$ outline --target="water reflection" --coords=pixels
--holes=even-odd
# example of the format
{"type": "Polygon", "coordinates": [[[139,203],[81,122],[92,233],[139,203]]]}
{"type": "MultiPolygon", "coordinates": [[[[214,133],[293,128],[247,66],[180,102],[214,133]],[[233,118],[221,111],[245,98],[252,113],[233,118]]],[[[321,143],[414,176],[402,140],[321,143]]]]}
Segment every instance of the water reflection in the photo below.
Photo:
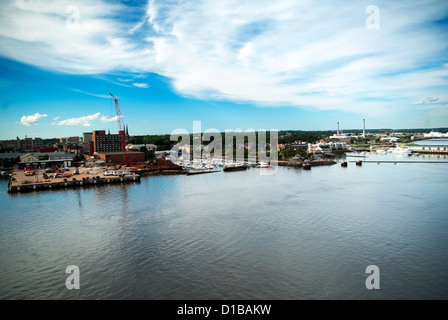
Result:
{"type": "MultiPolygon", "coordinates": [[[[310,171],[281,167],[274,176],[262,176],[255,169],[239,172],[189,176],[160,176],[144,177],[139,184],[119,184],[78,189],[11,195],[0,193],[2,208],[0,216],[0,298],[127,299],[391,299],[446,299],[448,252],[448,200],[445,193],[448,179],[448,163],[382,165],[364,164],[361,168],[350,162],[346,169],[339,165],[314,167],[310,171]],[[68,264],[79,265],[82,275],[82,289],[74,295],[64,288],[63,271],[68,264]],[[380,266],[383,286],[377,293],[366,290],[364,270],[370,263],[380,266]]],[[[0,188],[7,188],[3,180],[0,188]]]]}

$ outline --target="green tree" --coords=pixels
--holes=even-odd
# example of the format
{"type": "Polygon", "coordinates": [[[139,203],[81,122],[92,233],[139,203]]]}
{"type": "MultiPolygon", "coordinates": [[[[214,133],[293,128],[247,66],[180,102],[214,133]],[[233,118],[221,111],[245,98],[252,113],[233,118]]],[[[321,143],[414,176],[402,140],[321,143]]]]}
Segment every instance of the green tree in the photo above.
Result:
{"type": "Polygon", "coordinates": [[[128,140],[128,143],[135,144],[143,144],[144,142],[144,137],[140,136],[136,136],[138,137],[133,137],[128,140]]]}
{"type": "Polygon", "coordinates": [[[74,158],[73,159],[74,163],[75,162],[83,161],[84,160],[84,156],[81,154],[76,154],[74,158]]]}
{"type": "Polygon", "coordinates": [[[146,152],[146,159],[150,161],[154,159],[155,159],[155,155],[153,150],[150,150],[146,152]]]}
{"type": "Polygon", "coordinates": [[[10,166],[10,162],[7,158],[3,158],[1,162],[3,168],[8,167],[10,166]]]}

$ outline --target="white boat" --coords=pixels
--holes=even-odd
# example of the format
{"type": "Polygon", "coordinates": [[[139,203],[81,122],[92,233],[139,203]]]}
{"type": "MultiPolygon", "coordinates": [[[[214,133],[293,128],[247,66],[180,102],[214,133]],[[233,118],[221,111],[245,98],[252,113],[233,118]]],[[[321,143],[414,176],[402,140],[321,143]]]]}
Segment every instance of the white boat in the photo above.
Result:
{"type": "Polygon", "coordinates": [[[257,167],[258,168],[269,168],[270,166],[268,162],[265,162],[261,161],[257,167]]]}
{"type": "Polygon", "coordinates": [[[407,148],[402,147],[398,146],[394,147],[396,148],[392,148],[387,151],[387,154],[400,155],[408,155],[408,156],[412,155],[412,151],[411,151],[407,148]]]}

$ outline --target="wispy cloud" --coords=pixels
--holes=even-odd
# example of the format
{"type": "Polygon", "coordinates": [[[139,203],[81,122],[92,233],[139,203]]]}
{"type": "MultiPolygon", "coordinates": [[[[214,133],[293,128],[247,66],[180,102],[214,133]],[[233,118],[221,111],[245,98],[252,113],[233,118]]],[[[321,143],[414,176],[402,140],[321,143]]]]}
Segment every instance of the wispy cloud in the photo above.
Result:
{"type": "Polygon", "coordinates": [[[133,83],[133,86],[140,88],[147,88],[150,86],[146,83],[133,83]]]}
{"type": "Polygon", "coordinates": [[[430,98],[426,98],[426,100],[419,100],[414,102],[415,105],[428,104],[434,103],[440,100],[439,99],[438,97],[432,97],[430,98]]]}
{"type": "MultiPolygon", "coordinates": [[[[221,1],[196,0],[174,1],[151,0],[143,6],[141,16],[136,19],[116,19],[117,15],[125,18],[129,11],[127,5],[83,0],[77,2],[82,22],[80,29],[66,28],[67,8],[73,2],[68,0],[30,2],[18,1],[0,3],[0,54],[19,61],[62,72],[77,73],[105,73],[113,71],[123,71],[137,74],[153,72],[171,79],[173,87],[179,94],[200,99],[226,100],[236,102],[248,102],[263,106],[290,106],[309,109],[328,110],[332,109],[365,114],[380,114],[406,110],[410,106],[409,101],[423,102],[422,97],[435,94],[443,101],[447,101],[446,79],[448,70],[446,34],[440,30],[440,21],[446,21],[448,2],[439,0],[395,2],[386,1],[378,4],[384,17],[379,30],[370,30],[365,27],[367,1],[351,7],[341,0],[308,1],[235,0],[221,1]]],[[[146,83],[120,78],[118,84],[147,88],[146,83]]],[[[86,93],[103,98],[108,96],[86,93]]]]}
{"type": "Polygon", "coordinates": [[[25,115],[21,117],[20,123],[25,126],[31,126],[32,124],[36,124],[42,119],[48,116],[45,114],[36,113],[33,115],[25,116],[25,115]]]}
{"type": "Polygon", "coordinates": [[[111,96],[107,94],[96,94],[83,91],[76,89],[69,89],[69,90],[81,93],[87,95],[98,97],[98,98],[111,99],[111,96]]]}

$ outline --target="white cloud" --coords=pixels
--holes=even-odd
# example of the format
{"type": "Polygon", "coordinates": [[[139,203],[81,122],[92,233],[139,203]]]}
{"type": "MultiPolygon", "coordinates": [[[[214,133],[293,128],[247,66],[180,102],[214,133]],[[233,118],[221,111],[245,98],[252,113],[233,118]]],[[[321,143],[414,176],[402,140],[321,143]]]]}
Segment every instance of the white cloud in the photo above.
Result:
{"type": "Polygon", "coordinates": [[[428,104],[439,101],[439,98],[437,97],[433,97],[429,98],[426,98],[425,102],[424,100],[419,100],[414,102],[415,105],[428,104]]]}
{"type": "MultiPolygon", "coordinates": [[[[58,122],[57,123],[58,125],[77,126],[75,125],[84,126],[92,126],[94,123],[94,121],[99,121],[104,123],[109,122],[116,122],[117,120],[117,116],[111,117],[110,117],[103,115],[102,116],[100,112],[97,112],[97,113],[90,115],[79,117],[62,120],[58,122]]],[[[51,123],[56,124],[56,122],[51,123]]]]}
{"type": "Polygon", "coordinates": [[[140,88],[147,88],[150,86],[146,83],[133,83],[133,86],[140,88]]]}
{"type": "Polygon", "coordinates": [[[106,116],[102,115],[104,116],[101,116],[99,120],[102,122],[116,122],[117,120],[117,116],[112,117],[110,118],[106,116]]]}
{"type": "Polygon", "coordinates": [[[57,124],[60,125],[66,125],[70,126],[77,125],[87,126],[91,126],[92,121],[98,120],[100,117],[100,112],[91,115],[85,116],[84,116],[77,118],[72,118],[64,120],[59,121],[57,124]]]}
{"type": "MultiPolygon", "coordinates": [[[[448,2],[433,0],[424,1],[384,2],[380,3],[381,25],[380,30],[368,30],[365,25],[367,2],[352,6],[338,0],[310,1],[233,0],[221,1],[199,0],[172,1],[150,0],[139,18],[125,24],[128,9],[125,5],[83,0],[76,2],[80,10],[81,25],[79,29],[66,28],[67,8],[73,2],[68,0],[32,2],[18,0],[0,3],[0,54],[19,61],[62,72],[77,73],[104,73],[117,70],[139,74],[153,72],[171,79],[174,89],[180,94],[201,99],[225,100],[254,103],[263,106],[289,106],[322,110],[334,109],[365,114],[381,114],[407,108],[409,101],[419,102],[421,97],[436,94],[444,101],[448,100],[446,92],[446,79],[448,71],[445,54],[447,48],[446,35],[430,23],[443,19],[448,9],[448,2]],[[436,68],[426,66],[426,61],[430,61],[436,68]],[[116,20],[118,14],[122,19],[116,20]]],[[[121,78],[117,81],[133,83],[136,87],[147,88],[147,84],[121,78]]]]}
{"type": "Polygon", "coordinates": [[[26,126],[30,126],[33,124],[37,124],[42,118],[47,117],[47,114],[43,114],[35,113],[34,115],[26,116],[22,116],[20,122],[22,125],[26,126]]]}
{"type": "Polygon", "coordinates": [[[59,116],[57,116],[53,118],[53,120],[57,120],[61,117],[59,116]]]}

